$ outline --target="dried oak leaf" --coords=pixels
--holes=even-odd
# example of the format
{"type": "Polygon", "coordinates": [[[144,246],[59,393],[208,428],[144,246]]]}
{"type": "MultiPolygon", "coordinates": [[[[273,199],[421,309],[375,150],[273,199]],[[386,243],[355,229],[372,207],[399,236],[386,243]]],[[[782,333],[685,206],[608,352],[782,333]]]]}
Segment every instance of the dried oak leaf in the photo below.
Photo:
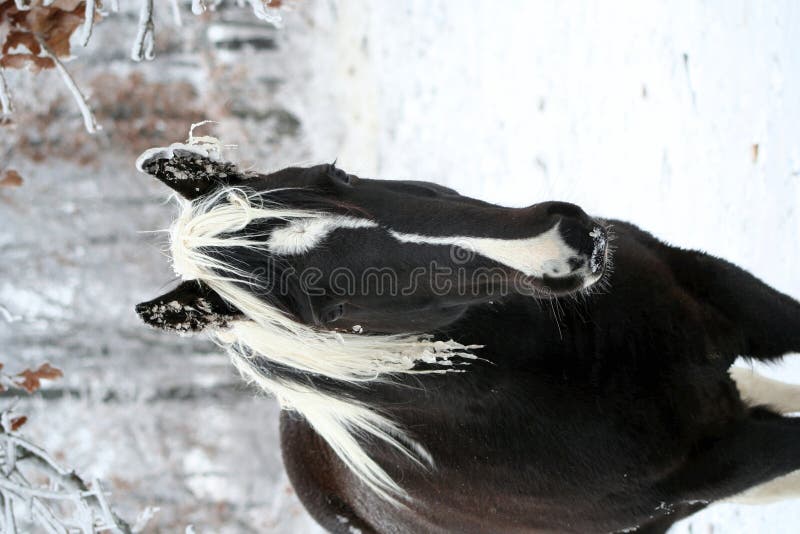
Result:
{"type": "Polygon", "coordinates": [[[49,50],[57,57],[66,57],[70,55],[70,36],[83,23],[85,8],[84,3],[73,0],[58,0],[48,7],[38,3],[26,10],[18,10],[12,1],[0,2],[0,24],[6,19],[13,30],[8,33],[2,44],[2,57],[0,57],[0,65],[9,68],[29,68],[35,70],[47,69],[55,66],[52,59],[42,56],[42,51],[36,36],[43,40],[49,50]],[[17,51],[20,46],[24,47],[28,52],[17,51]]]}
{"type": "Polygon", "coordinates": [[[23,46],[26,48],[32,53],[37,55],[41,53],[41,47],[33,34],[28,31],[14,30],[9,32],[2,47],[2,52],[5,56],[11,50],[19,46],[23,46]]]}
{"type": "MultiPolygon", "coordinates": [[[[0,179],[0,187],[17,187],[21,186],[23,182],[22,178],[16,170],[12,169],[7,169],[0,179]]],[[[0,365],[0,369],[3,367],[0,365]]]]}
{"type": "Polygon", "coordinates": [[[11,419],[11,431],[15,431],[17,430],[24,425],[27,421],[27,416],[21,416],[11,419]]]}
{"type": "Polygon", "coordinates": [[[58,57],[65,57],[70,55],[70,46],[69,39],[73,32],[82,24],[84,19],[85,7],[83,2],[65,1],[58,1],[47,7],[41,6],[27,11],[26,20],[31,31],[43,36],[45,42],[54,55],[58,57]]]}
{"type": "Polygon", "coordinates": [[[34,72],[37,72],[43,69],[49,69],[56,66],[51,58],[38,56],[31,54],[26,54],[15,53],[0,57],[0,66],[11,69],[28,69],[34,72]]]}
{"type": "Polygon", "coordinates": [[[59,369],[52,366],[48,363],[43,363],[38,369],[34,370],[27,369],[16,375],[15,382],[19,387],[30,393],[37,391],[41,386],[41,379],[47,379],[51,380],[59,378],[63,376],[63,372],[59,369]]]}
{"type": "Polygon", "coordinates": [[[28,68],[36,72],[42,69],[54,68],[54,61],[50,58],[41,56],[41,47],[33,34],[27,31],[15,30],[9,33],[2,45],[0,59],[0,65],[7,68],[15,68],[17,69],[28,68]],[[27,48],[27,52],[23,52],[18,49],[21,47],[27,48]]]}

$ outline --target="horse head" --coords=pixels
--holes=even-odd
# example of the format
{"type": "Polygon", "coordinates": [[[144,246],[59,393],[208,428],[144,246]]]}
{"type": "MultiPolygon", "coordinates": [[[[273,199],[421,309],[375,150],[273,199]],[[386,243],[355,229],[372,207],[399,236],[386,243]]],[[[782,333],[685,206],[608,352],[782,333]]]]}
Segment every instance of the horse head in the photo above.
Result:
{"type": "Polygon", "coordinates": [[[330,164],[305,168],[293,167],[268,174],[246,172],[219,158],[213,146],[175,145],[145,152],[137,161],[138,169],[159,179],[179,194],[180,213],[169,231],[172,266],[184,282],[169,293],[137,306],[137,313],[151,326],[181,332],[211,331],[228,349],[241,374],[275,394],[284,407],[299,410],[351,468],[375,490],[387,496],[399,489],[361,450],[352,430],[380,438],[413,456],[420,451],[391,420],[362,404],[314,390],[296,377],[298,372],[346,383],[390,380],[401,373],[428,372],[444,373],[474,357],[478,347],[460,345],[457,340],[437,339],[429,335],[457,320],[471,306],[514,293],[547,298],[586,290],[602,278],[609,254],[605,226],[571,203],[545,202],[522,208],[505,208],[466,197],[450,189],[426,182],[362,179],[330,164]]]}

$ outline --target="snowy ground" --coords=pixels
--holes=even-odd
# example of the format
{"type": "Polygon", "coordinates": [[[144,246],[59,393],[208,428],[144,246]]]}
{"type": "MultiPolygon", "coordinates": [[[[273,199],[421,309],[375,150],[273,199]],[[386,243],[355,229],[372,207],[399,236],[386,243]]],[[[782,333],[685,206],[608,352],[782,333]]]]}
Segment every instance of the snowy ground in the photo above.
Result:
{"type": "MultiPolygon", "coordinates": [[[[573,201],[594,214],[631,220],[672,243],[703,249],[738,263],[780,290],[800,298],[800,140],[800,6],[796,2],[666,1],[615,3],[432,1],[381,2],[304,0],[284,16],[284,29],[252,28],[240,14],[229,10],[203,24],[189,19],[183,31],[172,31],[164,14],[155,63],[142,67],[143,81],[126,78],[136,68],[126,59],[131,16],[99,26],[89,50],[97,60],[73,63],[78,78],[94,80],[92,102],[106,107],[104,135],[91,139],[76,132],[81,122],[57,89],[31,88],[31,75],[13,75],[20,107],[39,106],[34,133],[0,131],[0,154],[27,179],[23,188],[0,192],[0,302],[22,320],[0,326],[0,359],[10,364],[49,359],[67,373],[48,398],[23,405],[32,418],[25,430],[84,472],[110,480],[123,514],[151,505],[162,507],[154,528],[171,533],[192,522],[199,532],[310,532],[313,526],[292,494],[278,459],[275,405],[240,388],[222,356],[203,340],[183,340],[145,330],[133,314],[132,305],[157,295],[171,278],[156,235],[138,233],[166,226],[172,209],[160,204],[165,191],[134,172],[132,162],[140,143],[181,140],[189,123],[205,117],[222,121],[216,133],[241,148],[230,157],[266,170],[297,162],[339,161],[344,168],[369,177],[431,179],[473,196],[514,206],[552,199],[573,201]],[[257,50],[218,45],[246,28],[262,38],[257,50]],[[119,109],[124,100],[135,113],[151,113],[159,120],[142,126],[119,109]],[[34,97],[59,105],[34,104],[34,97]]],[[[717,505],[677,525],[672,532],[796,532],[800,523],[800,500],[765,506],[717,505]]],[[[784,380],[800,382],[800,364],[790,360],[766,372],[784,380]]]]}

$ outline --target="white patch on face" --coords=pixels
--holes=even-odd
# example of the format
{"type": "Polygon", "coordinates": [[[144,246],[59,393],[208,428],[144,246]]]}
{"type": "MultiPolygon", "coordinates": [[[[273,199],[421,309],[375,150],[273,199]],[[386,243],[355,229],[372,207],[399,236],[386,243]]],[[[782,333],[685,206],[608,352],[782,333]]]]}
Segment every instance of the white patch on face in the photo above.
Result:
{"type": "Polygon", "coordinates": [[[559,231],[559,222],[549,230],[534,237],[519,239],[507,239],[454,236],[427,236],[389,231],[399,242],[437,245],[456,246],[476,253],[519,271],[528,276],[541,277],[545,275],[552,277],[561,277],[569,275],[572,269],[568,262],[569,258],[578,257],[578,252],[564,242],[559,231]]]}
{"type": "Polygon", "coordinates": [[[287,225],[272,232],[267,243],[269,251],[277,255],[292,255],[303,254],[314,248],[332,232],[342,228],[352,229],[365,228],[374,228],[379,225],[373,221],[345,216],[324,216],[326,217],[306,218],[293,220],[287,225]]]}

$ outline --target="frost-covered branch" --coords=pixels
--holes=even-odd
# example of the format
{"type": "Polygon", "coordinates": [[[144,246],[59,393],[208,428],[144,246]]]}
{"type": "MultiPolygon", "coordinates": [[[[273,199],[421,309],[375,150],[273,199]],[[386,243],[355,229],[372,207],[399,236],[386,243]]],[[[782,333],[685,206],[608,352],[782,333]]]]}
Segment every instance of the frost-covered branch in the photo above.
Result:
{"type": "MultiPolygon", "coordinates": [[[[17,12],[0,20],[0,46],[4,62],[0,70],[0,118],[5,119],[12,113],[13,108],[9,90],[2,68],[10,68],[39,70],[56,68],[80,109],[86,131],[94,133],[101,129],[85,97],[62,62],[71,58],[70,37],[76,32],[80,32],[78,40],[86,47],[92,36],[96,15],[105,13],[98,10],[103,4],[97,0],[85,0],[82,16],[75,17],[76,13],[51,0],[32,2],[28,0],[15,0],[13,4],[7,2],[2,9],[17,12]],[[13,32],[11,25],[13,19],[13,32]]],[[[154,0],[141,0],[137,30],[131,50],[131,57],[134,61],[151,60],[155,58],[154,0]]],[[[280,0],[235,0],[240,7],[249,6],[256,17],[278,25],[281,20],[279,9],[284,3],[280,0]]],[[[197,14],[215,10],[222,0],[192,0],[192,11],[197,14]]],[[[182,25],[180,0],[170,0],[175,25],[182,25]]],[[[110,0],[111,11],[119,11],[118,0],[110,0]]]]}
{"type": "Polygon", "coordinates": [[[200,15],[206,11],[207,7],[204,0],[192,0],[191,8],[194,15],[200,15]]]}
{"type": "Polygon", "coordinates": [[[61,466],[45,451],[20,435],[17,431],[20,419],[13,416],[9,409],[0,413],[0,489],[0,498],[4,505],[2,532],[16,532],[19,513],[24,512],[48,532],[66,533],[76,528],[85,533],[92,533],[111,530],[115,532],[132,533],[131,527],[112,512],[102,488],[96,479],[90,486],[72,471],[61,466]],[[32,480],[46,479],[48,483],[44,486],[35,484],[32,480]],[[26,472],[35,473],[35,477],[26,476],[22,468],[24,464],[26,472]]]}
{"type": "MultiPolygon", "coordinates": [[[[77,531],[86,534],[93,534],[108,531],[125,534],[142,531],[154,512],[151,508],[144,511],[133,528],[114,513],[98,480],[88,484],[71,469],[61,466],[49,453],[20,434],[19,430],[28,420],[23,416],[15,416],[12,407],[0,411],[0,508],[0,533],[16,534],[22,522],[32,523],[48,534],[65,534],[77,531]]],[[[44,364],[33,370],[29,369],[13,375],[6,374],[0,364],[0,391],[15,388],[32,392],[39,388],[41,378],[57,378],[62,372],[48,364],[44,364]]]]}
{"type": "Polygon", "coordinates": [[[171,0],[171,5],[173,16],[174,22],[176,26],[180,27],[183,25],[182,20],[180,9],[179,0],[171,0]]]}
{"type": "Polygon", "coordinates": [[[142,0],[137,32],[131,52],[131,58],[137,62],[143,59],[150,60],[154,59],[154,36],[153,7],[153,0],[142,0]]]}
{"type": "Polygon", "coordinates": [[[85,128],[88,133],[95,133],[102,129],[97,123],[93,113],[87,101],[72,77],[55,54],[50,50],[46,43],[38,34],[36,38],[42,49],[43,54],[54,62],[56,68],[65,84],[72,94],[78,106],[82,116],[85,128]]]}
{"type": "Polygon", "coordinates": [[[0,114],[7,116],[11,115],[13,112],[13,106],[8,86],[4,74],[4,69],[0,66],[0,114]]]}
{"type": "Polygon", "coordinates": [[[8,323],[12,323],[17,321],[21,319],[21,317],[16,315],[12,314],[10,310],[1,304],[0,305],[0,316],[4,321],[8,323]]]}
{"type": "Polygon", "coordinates": [[[86,0],[82,32],[81,42],[84,47],[87,46],[92,34],[95,15],[95,0],[86,0]]]}
{"type": "Polygon", "coordinates": [[[277,8],[281,6],[282,2],[274,0],[248,0],[256,17],[277,26],[281,25],[282,19],[277,8]]]}

